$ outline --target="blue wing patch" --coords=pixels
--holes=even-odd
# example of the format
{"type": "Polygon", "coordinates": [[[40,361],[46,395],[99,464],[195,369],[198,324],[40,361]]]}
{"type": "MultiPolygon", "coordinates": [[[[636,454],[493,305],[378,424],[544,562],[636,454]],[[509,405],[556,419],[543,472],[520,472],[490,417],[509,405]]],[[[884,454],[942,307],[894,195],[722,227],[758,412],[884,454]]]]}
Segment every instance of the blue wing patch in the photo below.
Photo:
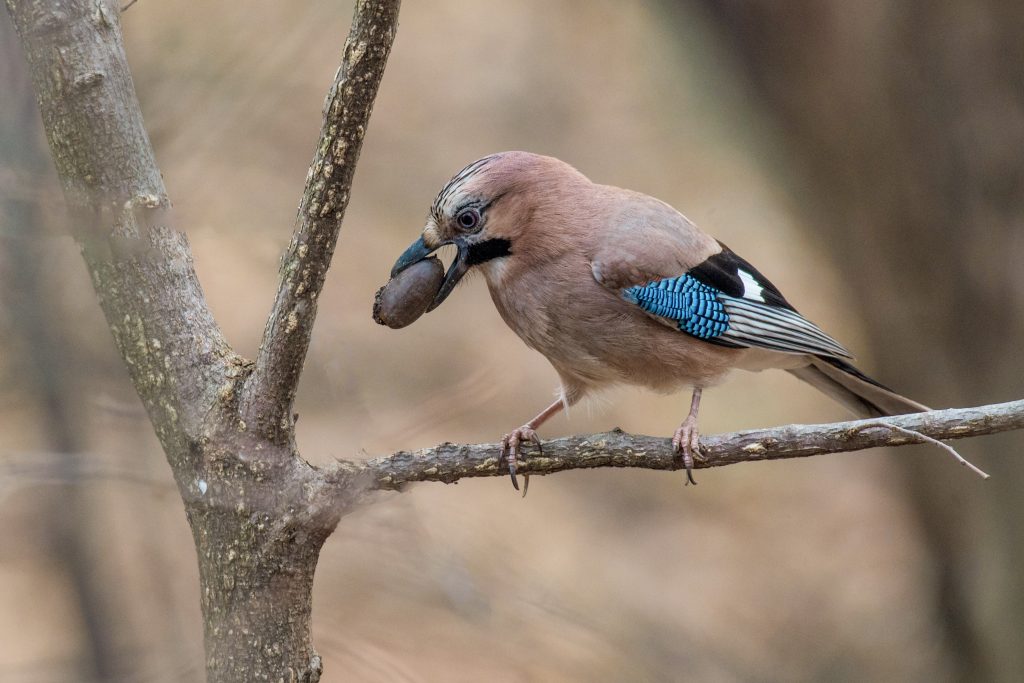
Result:
{"type": "Polygon", "coordinates": [[[669,320],[676,324],[680,330],[703,340],[711,340],[729,331],[729,315],[719,297],[721,291],[702,282],[687,274],[623,289],[623,296],[649,313],[669,320]]]}
{"type": "Polygon", "coordinates": [[[789,353],[824,355],[836,358],[851,358],[850,352],[798,313],[779,294],[780,304],[732,296],[686,272],[678,277],[668,278],[620,290],[624,298],[650,314],[670,323],[678,329],[694,337],[715,344],[732,347],[758,347],[789,353]]]}

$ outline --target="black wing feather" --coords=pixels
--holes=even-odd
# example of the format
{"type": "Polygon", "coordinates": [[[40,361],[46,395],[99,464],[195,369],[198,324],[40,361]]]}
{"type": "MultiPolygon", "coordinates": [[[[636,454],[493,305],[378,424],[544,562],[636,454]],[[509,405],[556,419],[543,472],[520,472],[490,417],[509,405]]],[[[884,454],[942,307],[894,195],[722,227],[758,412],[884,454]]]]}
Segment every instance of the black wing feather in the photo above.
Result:
{"type": "Polygon", "coordinates": [[[751,276],[762,289],[762,296],[766,304],[796,312],[796,310],[784,297],[777,287],[772,283],[752,265],[719,241],[722,250],[687,272],[699,280],[718,289],[729,296],[742,297],[745,290],[744,284],[739,274],[740,269],[751,276]]]}

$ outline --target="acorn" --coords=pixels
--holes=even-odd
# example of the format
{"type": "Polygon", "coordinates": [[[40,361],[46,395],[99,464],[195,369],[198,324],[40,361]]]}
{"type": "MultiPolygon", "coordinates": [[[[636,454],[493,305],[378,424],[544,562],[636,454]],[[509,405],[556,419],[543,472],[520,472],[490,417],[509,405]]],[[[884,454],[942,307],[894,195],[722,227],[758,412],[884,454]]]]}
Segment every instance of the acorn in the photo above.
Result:
{"type": "Polygon", "coordinates": [[[414,322],[427,311],[441,287],[445,272],[442,262],[437,257],[431,257],[409,265],[376,292],[373,308],[373,318],[377,323],[393,329],[400,329],[414,322]]]}

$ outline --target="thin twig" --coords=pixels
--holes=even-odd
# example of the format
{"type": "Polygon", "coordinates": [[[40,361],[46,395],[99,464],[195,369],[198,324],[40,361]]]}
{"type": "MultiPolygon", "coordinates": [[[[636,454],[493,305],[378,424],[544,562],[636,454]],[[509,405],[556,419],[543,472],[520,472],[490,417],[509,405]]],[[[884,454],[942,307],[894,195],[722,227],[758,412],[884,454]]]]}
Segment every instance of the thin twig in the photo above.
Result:
{"type": "Polygon", "coordinates": [[[973,471],[983,479],[989,479],[991,476],[979,468],[958,453],[954,448],[943,442],[915,431],[880,421],[876,424],[913,437],[918,440],[936,445],[949,453],[963,466],[973,471]]]}
{"type": "MultiPolygon", "coordinates": [[[[1024,428],[1024,400],[971,408],[951,409],[891,417],[881,424],[876,419],[814,425],[795,425],[709,436],[700,440],[702,458],[695,462],[695,468],[703,469],[745,462],[804,457],[885,446],[901,446],[928,440],[965,438],[1024,428]]],[[[528,452],[519,464],[520,471],[539,475],[568,470],[607,467],[630,467],[674,471],[683,467],[681,459],[674,453],[669,439],[629,434],[616,430],[611,432],[563,438],[544,442],[543,456],[528,452]]],[[[459,445],[448,443],[416,452],[400,452],[357,465],[343,460],[338,467],[347,471],[360,468],[371,489],[398,490],[413,481],[438,481],[448,483],[471,477],[507,476],[507,469],[499,467],[500,444],[459,445]]]]}
{"type": "Polygon", "coordinates": [[[120,8],[120,12],[123,13],[133,6],[139,0],[130,0],[129,2],[120,8]]]}

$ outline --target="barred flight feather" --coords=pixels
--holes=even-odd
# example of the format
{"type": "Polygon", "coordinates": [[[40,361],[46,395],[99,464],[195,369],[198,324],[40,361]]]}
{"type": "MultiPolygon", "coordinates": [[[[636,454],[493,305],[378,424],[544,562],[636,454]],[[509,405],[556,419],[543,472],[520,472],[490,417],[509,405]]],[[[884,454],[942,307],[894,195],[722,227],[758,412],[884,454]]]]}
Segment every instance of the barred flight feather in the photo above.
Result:
{"type": "Polygon", "coordinates": [[[730,317],[730,325],[725,337],[741,343],[771,348],[765,341],[776,346],[786,346],[785,350],[795,352],[830,355],[842,358],[852,358],[850,352],[815,325],[794,311],[722,295],[723,306],[730,317]]]}

